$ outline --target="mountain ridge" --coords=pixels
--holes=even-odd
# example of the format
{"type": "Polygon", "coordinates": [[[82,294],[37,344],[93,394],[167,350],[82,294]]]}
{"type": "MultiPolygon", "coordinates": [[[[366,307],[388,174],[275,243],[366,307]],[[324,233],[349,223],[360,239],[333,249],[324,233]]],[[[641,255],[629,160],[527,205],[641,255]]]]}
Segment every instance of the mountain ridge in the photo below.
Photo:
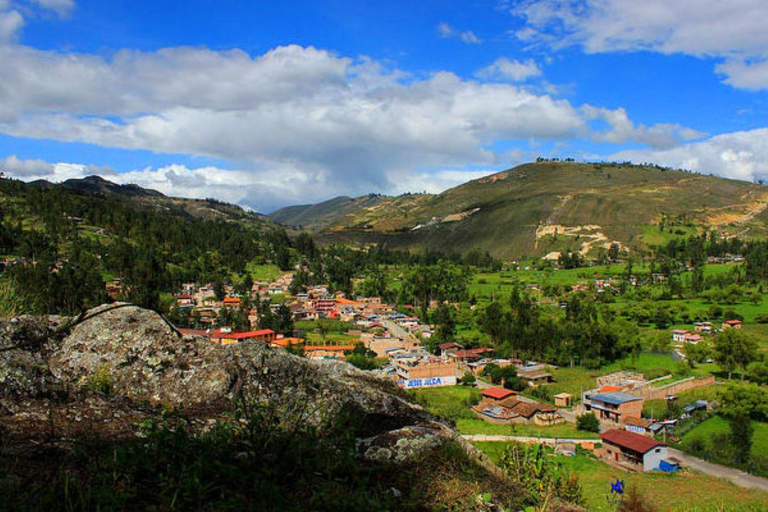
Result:
{"type": "MultiPolygon", "coordinates": [[[[644,249],[672,238],[716,229],[726,236],[762,236],[768,233],[768,186],[655,166],[624,163],[594,163],[545,161],[525,164],[464,183],[438,194],[382,196],[371,206],[354,197],[343,209],[334,210],[330,202],[324,203],[323,222],[304,224],[321,243],[343,243],[357,245],[380,244],[393,249],[431,250],[464,252],[478,248],[502,258],[514,258],[533,255],[554,257],[565,251],[581,252],[584,256],[595,256],[615,242],[630,251],[644,249]]],[[[311,212],[313,208],[304,206],[303,213],[311,212]]],[[[278,223],[279,216],[269,216],[278,223]]]]}

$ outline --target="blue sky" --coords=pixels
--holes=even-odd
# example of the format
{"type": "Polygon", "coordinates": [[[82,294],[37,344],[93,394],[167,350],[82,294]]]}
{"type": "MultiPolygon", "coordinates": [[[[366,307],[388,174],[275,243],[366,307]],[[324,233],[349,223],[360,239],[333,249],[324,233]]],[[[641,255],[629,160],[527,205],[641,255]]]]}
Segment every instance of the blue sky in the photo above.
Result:
{"type": "Polygon", "coordinates": [[[677,0],[515,0],[353,2],[337,0],[305,2],[188,1],[0,0],[0,170],[13,177],[58,180],[98,173],[114,181],[138,183],[172,195],[219,198],[266,212],[284,205],[373,192],[435,191],[542,156],[650,161],[749,181],[768,174],[768,5],[764,0],[677,0]]]}

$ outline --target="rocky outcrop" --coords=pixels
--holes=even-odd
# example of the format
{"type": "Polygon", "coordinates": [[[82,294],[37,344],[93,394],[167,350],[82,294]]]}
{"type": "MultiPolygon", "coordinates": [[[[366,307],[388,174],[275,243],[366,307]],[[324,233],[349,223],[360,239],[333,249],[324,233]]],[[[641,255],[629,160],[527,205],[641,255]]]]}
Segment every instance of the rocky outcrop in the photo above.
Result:
{"type": "MultiPolygon", "coordinates": [[[[147,426],[160,421],[169,426],[180,425],[194,435],[234,421],[248,423],[248,418],[259,416],[259,428],[277,429],[290,439],[294,431],[304,438],[315,436],[323,445],[339,436],[354,436],[346,446],[362,471],[377,475],[376,487],[405,489],[397,502],[421,509],[455,507],[456,492],[461,492],[461,510],[502,510],[493,503],[477,496],[494,494],[502,504],[521,500],[514,485],[485,456],[461,438],[447,423],[416,404],[390,380],[359,370],[345,362],[309,360],[257,342],[222,347],[198,336],[184,337],[159,314],[124,303],[98,307],[77,318],[22,318],[0,321],[0,432],[7,441],[0,449],[0,459],[13,460],[11,465],[0,463],[0,487],[10,485],[17,491],[39,480],[38,453],[45,450],[50,478],[58,478],[60,465],[79,446],[142,445],[147,426]],[[54,446],[59,458],[49,456],[54,446]],[[417,507],[411,499],[418,494],[417,507]]],[[[321,472],[314,471],[310,476],[328,484],[321,472]]]]}
{"type": "Polygon", "coordinates": [[[360,456],[397,462],[411,458],[413,454],[459,436],[442,421],[409,400],[406,394],[390,381],[359,370],[344,362],[308,360],[258,342],[229,346],[217,346],[197,336],[183,337],[157,313],[130,305],[116,304],[97,308],[76,319],[51,318],[35,319],[28,317],[4,322],[0,328],[2,333],[0,359],[0,381],[8,410],[18,406],[19,397],[40,397],[50,393],[79,390],[113,402],[117,399],[142,409],[182,410],[204,422],[244,406],[268,408],[285,425],[310,424],[322,431],[342,417],[352,418],[360,438],[360,456]]]}

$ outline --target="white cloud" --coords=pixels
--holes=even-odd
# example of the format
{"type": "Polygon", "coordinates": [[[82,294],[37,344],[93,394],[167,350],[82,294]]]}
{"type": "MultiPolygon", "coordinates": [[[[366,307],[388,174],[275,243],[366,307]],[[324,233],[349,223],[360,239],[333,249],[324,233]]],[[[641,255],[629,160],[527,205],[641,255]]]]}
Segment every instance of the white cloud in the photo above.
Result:
{"type": "Polygon", "coordinates": [[[618,160],[631,160],[637,162],[652,162],[664,165],[732,178],[750,181],[768,176],[768,128],[728,133],[712,137],[708,139],[664,150],[634,150],[621,152],[611,157],[618,160]]]}
{"type": "Polygon", "coordinates": [[[478,77],[489,80],[507,80],[515,82],[521,82],[536,77],[541,76],[542,72],[537,63],[531,59],[525,61],[511,60],[503,57],[498,59],[490,65],[479,70],[476,74],[478,77]]]}
{"type": "Polygon", "coordinates": [[[675,124],[657,124],[649,127],[641,124],[637,125],[631,121],[625,109],[621,108],[613,110],[586,105],[582,107],[582,111],[587,119],[602,121],[608,125],[608,129],[604,130],[595,129],[593,135],[594,139],[601,142],[622,143],[631,141],[645,144],[653,148],[670,148],[678,145],[682,142],[702,138],[707,134],[675,124]]]}
{"type": "Polygon", "coordinates": [[[401,72],[388,70],[369,59],[354,60],[309,47],[280,47],[255,58],[239,51],[216,52],[204,49],[174,48],[151,53],[121,52],[108,60],[91,55],[44,52],[21,46],[0,46],[0,81],[7,86],[0,89],[0,132],[18,136],[85,142],[110,147],[150,149],[159,152],[214,156],[239,162],[241,167],[272,168],[290,165],[310,169],[323,179],[370,189],[387,186],[387,170],[408,167],[414,172],[427,167],[492,162],[493,154],[483,148],[497,139],[559,139],[575,137],[587,129],[582,114],[567,101],[536,94],[510,84],[480,83],[443,72],[426,78],[401,80],[401,72]]]}
{"type": "Polygon", "coordinates": [[[726,65],[718,66],[718,72],[728,74],[728,83],[741,88],[745,80],[748,88],[768,88],[768,81],[763,69],[758,83],[754,82],[756,75],[751,63],[768,60],[768,33],[765,29],[765,22],[768,18],[768,3],[763,0],[731,0],[726,2],[719,0],[588,0],[576,2],[571,0],[527,0],[510,4],[511,13],[525,19],[525,26],[514,33],[519,39],[535,44],[543,44],[556,48],[572,45],[580,45],[589,53],[625,51],[653,51],[666,54],[680,53],[700,57],[712,57],[726,60],[726,65]]]}
{"type": "Polygon", "coordinates": [[[438,32],[442,38],[458,38],[465,43],[470,44],[480,44],[482,41],[473,31],[459,31],[453,28],[449,23],[441,22],[438,26],[438,32]]]}
{"type": "Polygon", "coordinates": [[[0,2],[0,43],[17,39],[20,30],[24,24],[24,19],[18,11],[4,9],[0,2]]]}
{"type": "Polygon", "coordinates": [[[30,178],[37,179],[41,176],[47,176],[54,172],[54,165],[39,159],[22,160],[17,158],[14,154],[4,160],[0,160],[0,171],[9,176],[20,178],[30,178]]]}
{"type": "Polygon", "coordinates": [[[50,10],[56,13],[60,16],[65,17],[69,15],[75,6],[74,0],[32,0],[33,3],[44,9],[50,10]]]}
{"type": "MultiPolygon", "coordinates": [[[[673,125],[635,126],[624,111],[572,105],[569,101],[507,82],[541,73],[534,61],[497,60],[482,81],[461,78],[450,72],[437,72],[427,76],[413,76],[367,57],[350,58],[312,47],[283,46],[254,57],[240,50],[216,51],[204,48],[175,47],[149,52],[123,50],[109,56],[45,51],[13,43],[0,46],[0,134],[86,143],[112,148],[141,149],[162,153],[209,156],[223,159],[239,170],[166,168],[132,171],[127,179],[182,195],[208,195],[204,187],[214,187],[221,199],[262,209],[299,200],[323,199],[339,193],[395,192],[411,176],[424,173],[421,184],[432,191],[460,175],[433,170],[499,165],[501,157],[492,147],[503,141],[597,139],[616,142],[634,141],[664,147],[687,138],[687,130],[673,125]],[[596,118],[607,122],[608,130],[592,128],[596,118]]],[[[80,169],[56,164],[53,173],[73,173],[80,169]]],[[[8,158],[24,177],[33,172],[8,158]]]]}

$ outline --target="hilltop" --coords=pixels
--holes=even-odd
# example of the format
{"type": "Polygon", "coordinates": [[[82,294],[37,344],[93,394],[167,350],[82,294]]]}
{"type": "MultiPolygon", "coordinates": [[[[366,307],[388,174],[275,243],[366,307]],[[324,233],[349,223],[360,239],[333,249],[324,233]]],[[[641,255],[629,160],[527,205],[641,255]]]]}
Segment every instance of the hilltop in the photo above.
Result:
{"type": "Polygon", "coordinates": [[[324,243],[383,244],[387,247],[465,252],[474,248],[487,250],[496,257],[546,256],[565,251],[577,251],[593,257],[615,242],[630,250],[641,250],[679,236],[685,236],[711,229],[747,238],[768,234],[768,186],[646,165],[544,161],[524,165],[466,183],[436,195],[377,196],[375,202],[359,198],[342,202],[337,199],[318,205],[279,210],[269,217],[278,222],[292,225],[297,218],[306,227],[313,227],[319,241],[324,243]],[[317,210],[323,211],[320,221],[309,217],[317,210]]]}

